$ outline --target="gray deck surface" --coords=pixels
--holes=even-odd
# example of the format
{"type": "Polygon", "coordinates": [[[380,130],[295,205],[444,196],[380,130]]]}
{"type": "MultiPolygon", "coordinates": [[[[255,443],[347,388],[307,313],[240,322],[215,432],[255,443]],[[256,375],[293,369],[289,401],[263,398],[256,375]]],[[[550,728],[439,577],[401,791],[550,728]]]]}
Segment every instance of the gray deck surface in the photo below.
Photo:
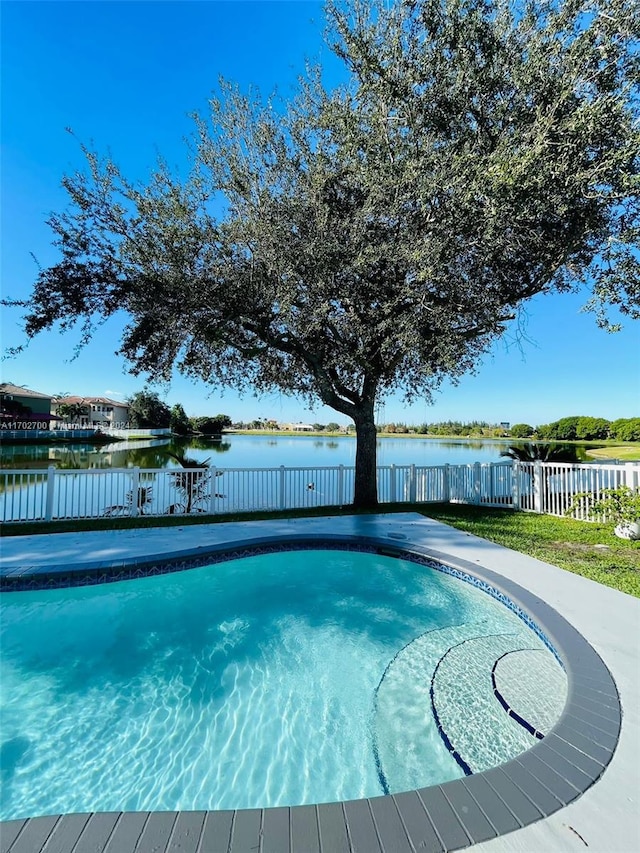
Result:
{"type": "Polygon", "coordinates": [[[108,569],[132,560],[148,562],[153,555],[183,556],[273,541],[347,539],[405,548],[432,555],[490,582],[531,613],[564,657],[570,693],[563,715],[547,737],[517,759],[488,771],[430,788],[366,800],[286,808],[212,812],[106,813],[41,817],[0,823],[0,853],[147,853],[165,851],[204,853],[269,853],[435,853],[472,846],[483,853],[535,853],[590,850],[602,853],[636,853],[640,850],[639,793],[640,789],[639,600],[417,515],[407,514],[298,520],[6,538],[1,542],[0,575],[7,579],[51,572],[52,566],[108,569]]]}

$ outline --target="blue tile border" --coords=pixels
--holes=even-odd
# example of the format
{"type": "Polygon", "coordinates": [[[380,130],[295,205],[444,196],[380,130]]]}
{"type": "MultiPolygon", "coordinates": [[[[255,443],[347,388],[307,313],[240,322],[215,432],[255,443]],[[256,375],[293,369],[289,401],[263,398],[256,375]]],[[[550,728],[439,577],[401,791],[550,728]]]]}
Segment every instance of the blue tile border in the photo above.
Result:
{"type": "MultiPolygon", "coordinates": [[[[559,719],[546,736],[516,758],[492,769],[426,789],[348,803],[322,805],[314,807],[318,822],[337,838],[349,838],[353,850],[368,833],[362,819],[380,814],[399,815],[405,840],[415,848],[435,832],[439,850],[452,851],[470,845],[483,830],[479,823],[475,833],[469,830],[469,803],[478,805],[490,824],[494,835],[501,835],[546,817],[579,797],[603,775],[616,750],[621,726],[621,706],[615,682],[601,658],[579,632],[542,599],[488,567],[460,559],[407,540],[400,543],[393,535],[306,535],[297,533],[261,536],[248,534],[243,540],[208,550],[196,549],[173,554],[170,560],[154,559],[79,564],[71,571],[68,566],[28,567],[1,572],[0,588],[6,592],[113,582],[190,569],[222,561],[271,552],[322,548],[326,549],[364,551],[406,559],[446,573],[471,584],[504,604],[532,629],[565,669],[568,685],[567,702],[559,719]]],[[[30,848],[36,853],[46,848],[52,829],[46,830],[52,818],[46,817],[0,823],[1,833],[17,833],[8,846],[9,853],[32,830],[42,834],[42,844],[30,848]]],[[[259,828],[272,824],[263,818],[273,810],[233,811],[233,826],[248,828],[257,813],[259,828]]],[[[295,806],[288,809],[292,827],[297,815],[307,814],[308,806],[295,806]]],[[[382,832],[374,850],[390,853],[393,848],[382,841],[382,832]]],[[[149,822],[161,821],[165,813],[150,813],[149,822]]],[[[303,846],[292,843],[291,853],[307,853],[303,846]]],[[[75,818],[71,815],[57,818],[58,826],[75,818]]],[[[268,842],[262,828],[255,844],[268,842]]],[[[214,820],[222,813],[209,812],[205,821],[214,820]]],[[[324,845],[322,853],[335,853],[324,845]]],[[[100,816],[91,814],[89,824],[100,816]]]]}

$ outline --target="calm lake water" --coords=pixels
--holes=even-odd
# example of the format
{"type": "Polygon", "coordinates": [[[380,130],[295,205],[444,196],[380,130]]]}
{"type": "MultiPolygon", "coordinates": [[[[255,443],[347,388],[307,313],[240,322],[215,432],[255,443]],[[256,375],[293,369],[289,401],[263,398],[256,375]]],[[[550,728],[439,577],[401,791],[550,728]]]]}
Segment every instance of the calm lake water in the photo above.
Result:
{"type": "MultiPolygon", "coordinates": [[[[198,439],[178,442],[156,441],[115,442],[107,445],[73,444],[41,445],[0,445],[0,467],[4,469],[44,469],[51,465],[61,469],[138,467],[156,469],[178,467],[168,452],[184,452],[188,457],[201,461],[209,460],[218,468],[293,467],[355,465],[356,437],[338,437],[225,435],[221,443],[198,439]]],[[[494,441],[408,438],[384,438],[378,440],[378,465],[434,465],[500,461],[500,453],[508,447],[508,441],[494,441]]]]}

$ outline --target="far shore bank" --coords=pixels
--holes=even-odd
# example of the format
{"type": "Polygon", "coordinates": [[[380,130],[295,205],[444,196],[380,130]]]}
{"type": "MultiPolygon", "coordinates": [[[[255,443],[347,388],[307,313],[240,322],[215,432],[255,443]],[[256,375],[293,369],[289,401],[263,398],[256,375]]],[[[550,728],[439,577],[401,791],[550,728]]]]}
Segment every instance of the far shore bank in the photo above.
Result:
{"type": "MultiPolygon", "coordinates": [[[[578,445],[584,447],[588,457],[601,460],[640,461],[640,442],[629,442],[622,444],[616,440],[587,441],[583,440],[566,440],[558,441],[543,439],[523,439],[506,436],[468,435],[446,435],[424,434],[416,432],[400,433],[378,432],[377,437],[383,439],[407,439],[442,440],[454,442],[479,442],[511,444],[549,444],[578,445]]],[[[223,435],[241,435],[284,438],[310,437],[319,439],[356,438],[355,431],[345,432],[274,430],[241,430],[225,430],[223,435]]]]}
{"type": "MultiPolygon", "coordinates": [[[[611,457],[611,450],[630,451],[640,454],[640,442],[626,442],[622,444],[617,439],[587,440],[582,439],[572,440],[567,440],[524,438],[517,438],[510,436],[492,436],[484,434],[443,434],[411,432],[377,432],[377,438],[441,440],[461,441],[465,442],[470,441],[502,442],[508,444],[571,444],[603,449],[603,455],[611,457]]],[[[306,431],[255,429],[225,429],[222,435],[246,435],[280,437],[352,438],[356,437],[355,429],[348,431],[306,431]]],[[[589,455],[595,452],[589,449],[589,455]]]]}

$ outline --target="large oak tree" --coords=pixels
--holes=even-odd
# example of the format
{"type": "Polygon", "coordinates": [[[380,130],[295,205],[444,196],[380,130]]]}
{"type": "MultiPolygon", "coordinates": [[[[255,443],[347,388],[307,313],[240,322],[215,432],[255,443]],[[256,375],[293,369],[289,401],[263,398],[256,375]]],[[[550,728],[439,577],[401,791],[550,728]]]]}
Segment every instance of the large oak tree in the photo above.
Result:
{"type": "Polygon", "coordinates": [[[348,70],[348,83],[338,91],[325,92],[318,73],[309,73],[296,99],[286,104],[263,103],[225,83],[211,102],[210,116],[196,118],[191,174],[181,181],[162,163],[145,186],[129,182],[115,163],[85,149],[89,169],[64,179],[72,205],[50,219],[61,253],[61,262],[41,271],[26,307],[25,326],[28,338],[57,324],[66,329],[80,319],[85,341],[97,321],[124,308],[130,318],[120,346],[133,371],[168,378],[174,368],[210,383],[291,392],[323,403],[354,420],[357,434],[355,505],[376,505],[374,404],[393,390],[428,396],[446,376],[454,380],[474,366],[524,302],[535,295],[590,284],[600,324],[609,323],[601,305],[611,303],[634,318],[639,316],[638,214],[639,160],[637,23],[628,0],[526,4],[519,13],[509,3],[486,0],[407,0],[394,5],[351,2],[328,7],[329,39],[348,70]]]}

